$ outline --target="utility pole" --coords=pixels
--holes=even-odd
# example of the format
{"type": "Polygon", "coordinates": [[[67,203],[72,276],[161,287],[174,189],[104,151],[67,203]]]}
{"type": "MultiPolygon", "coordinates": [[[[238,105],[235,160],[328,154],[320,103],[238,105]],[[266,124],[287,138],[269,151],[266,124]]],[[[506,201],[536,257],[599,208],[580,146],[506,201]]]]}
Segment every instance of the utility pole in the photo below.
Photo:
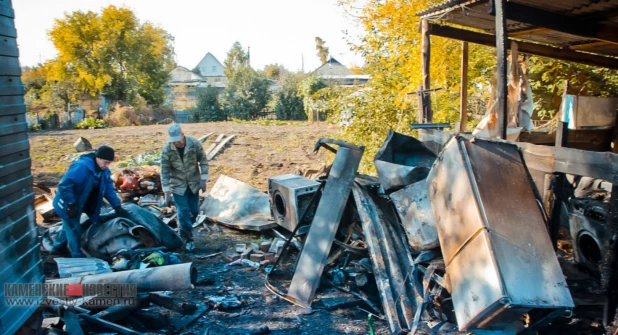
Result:
{"type": "Polygon", "coordinates": [[[250,63],[250,46],[248,46],[247,57],[247,66],[251,67],[249,66],[251,66],[250,63]]]}

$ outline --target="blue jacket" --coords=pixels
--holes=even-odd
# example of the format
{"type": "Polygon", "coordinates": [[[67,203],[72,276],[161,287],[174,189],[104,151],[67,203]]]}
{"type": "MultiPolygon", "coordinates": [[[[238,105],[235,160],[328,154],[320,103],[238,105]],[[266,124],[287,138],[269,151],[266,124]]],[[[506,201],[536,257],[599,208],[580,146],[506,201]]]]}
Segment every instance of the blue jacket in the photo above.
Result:
{"type": "MultiPolygon", "coordinates": [[[[66,211],[68,204],[76,204],[78,209],[78,213],[83,213],[86,202],[92,189],[95,176],[95,154],[92,153],[83,155],[75,162],[70,167],[60,181],[53,203],[56,214],[66,221],[71,219],[66,211]]],[[[94,224],[98,221],[103,198],[107,199],[113,208],[120,206],[121,202],[114,187],[114,184],[111,178],[109,169],[100,172],[99,193],[95,208],[91,209],[92,213],[86,213],[94,224]]]]}

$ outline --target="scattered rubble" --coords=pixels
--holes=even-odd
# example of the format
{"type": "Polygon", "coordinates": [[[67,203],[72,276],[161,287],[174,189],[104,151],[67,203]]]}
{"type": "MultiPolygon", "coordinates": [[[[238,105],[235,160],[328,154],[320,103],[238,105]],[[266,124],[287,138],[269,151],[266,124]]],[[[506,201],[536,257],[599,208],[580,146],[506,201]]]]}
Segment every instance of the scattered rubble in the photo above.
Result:
{"type": "MultiPolygon", "coordinates": [[[[91,332],[112,331],[126,335],[153,331],[177,334],[208,319],[207,334],[222,327],[215,318],[244,318],[249,324],[255,311],[281,298],[301,307],[293,315],[301,332],[311,333],[307,320],[321,313],[340,311],[361,313],[371,334],[376,324],[387,324],[391,333],[441,334],[494,332],[533,333],[553,322],[569,324],[568,315],[582,299],[572,295],[576,286],[568,286],[563,271],[575,268],[564,265],[564,257],[557,258],[547,229],[546,220],[520,148],[505,142],[455,136],[447,142],[437,137],[425,142],[391,131],[374,161],[379,178],[356,173],[365,148],[341,141],[322,139],[315,146],[336,153],[333,165],[311,178],[294,175],[271,176],[268,181],[268,194],[223,174],[203,200],[193,226],[207,234],[220,234],[220,225],[247,236],[245,241],[230,243],[220,249],[202,250],[192,255],[173,253],[183,245],[175,230],[175,208],[161,207],[159,174],[154,168],[132,167],[114,173],[117,190],[127,194],[124,206],[131,214],[131,218],[117,218],[111,213],[102,215],[100,224],[90,226],[84,235],[84,250],[96,258],[72,259],[56,258],[59,278],[48,278],[47,283],[75,284],[98,283],[134,283],[140,295],[136,306],[114,306],[95,313],[79,304],[60,308],[44,320],[47,328],[75,327],[91,332]],[[275,295],[249,295],[237,283],[240,278],[264,275],[266,288],[275,295]],[[196,263],[221,265],[198,275],[194,263],[180,263],[189,257],[196,263]],[[197,285],[210,287],[208,293],[190,291],[197,285]],[[180,295],[184,289],[190,298],[180,295]]],[[[574,262],[596,272],[602,255],[607,213],[608,186],[597,180],[570,179],[573,190],[563,211],[571,231],[559,243],[558,257],[569,252],[574,262]]],[[[37,189],[37,219],[51,223],[54,216],[47,207],[54,190],[37,189]]],[[[212,157],[235,137],[220,134],[206,152],[212,157]]],[[[49,250],[58,226],[46,229],[41,248],[49,250]]],[[[243,333],[268,333],[272,328],[256,324],[243,333]]],[[[577,284],[590,288],[582,278],[577,284]]],[[[202,143],[214,133],[199,139],[202,143]]]]}

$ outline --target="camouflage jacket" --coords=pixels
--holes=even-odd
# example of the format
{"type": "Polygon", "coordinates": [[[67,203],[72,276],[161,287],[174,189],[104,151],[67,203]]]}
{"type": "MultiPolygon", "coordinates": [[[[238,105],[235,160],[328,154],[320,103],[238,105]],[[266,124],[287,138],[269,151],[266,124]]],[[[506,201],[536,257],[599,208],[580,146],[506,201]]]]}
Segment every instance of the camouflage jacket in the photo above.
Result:
{"type": "Polygon", "coordinates": [[[164,192],[170,191],[179,195],[183,195],[188,186],[194,194],[198,194],[200,181],[208,179],[208,165],[207,158],[201,143],[197,140],[189,136],[185,136],[186,141],[183,159],[181,159],[178,149],[170,142],[166,143],[161,152],[161,178],[162,188],[164,192]]]}

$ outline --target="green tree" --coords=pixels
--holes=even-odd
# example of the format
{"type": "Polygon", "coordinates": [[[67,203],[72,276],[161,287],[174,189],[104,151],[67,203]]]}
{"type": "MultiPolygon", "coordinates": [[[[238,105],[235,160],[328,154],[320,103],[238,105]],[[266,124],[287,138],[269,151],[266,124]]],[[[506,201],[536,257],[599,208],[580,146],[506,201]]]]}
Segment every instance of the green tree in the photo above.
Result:
{"type": "Polygon", "coordinates": [[[268,79],[280,81],[289,73],[285,67],[276,63],[274,64],[266,65],[263,72],[264,72],[265,77],[268,79]]]}
{"type": "Polygon", "coordinates": [[[52,41],[58,52],[53,80],[72,80],[80,90],[94,96],[100,93],[105,93],[113,99],[131,101],[138,93],[150,103],[159,104],[164,100],[164,85],[168,79],[168,73],[175,65],[173,59],[172,37],[165,30],[150,23],[141,23],[129,8],[117,8],[111,4],[99,13],[77,11],[66,15],[61,19],[57,19],[49,34],[52,41]]]}
{"type": "Polygon", "coordinates": [[[224,121],[228,118],[220,103],[217,89],[209,85],[207,88],[199,88],[197,91],[197,105],[192,114],[193,122],[205,122],[224,121]]]}
{"type": "Polygon", "coordinates": [[[265,108],[270,99],[270,93],[269,88],[270,84],[269,80],[261,76],[254,70],[247,66],[240,66],[231,78],[227,87],[225,95],[227,114],[233,118],[248,120],[256,119],[265,108]]]}
{"type": "Polygon", "coordinates": [[[553,118],[558,112],[564,91],[564,84],[567,79],[569,86],[567,94],[598,96],[615,96],[618,91],[618,71],[562,61],[538,56],[533,56],[527,62],[528,76],[533,92],[536,116],[541,119],[546,119],[553,118]]]}
{"type": "Polygon", "coordinates": [[[318,37],[315,38],[317,54],[322,64],[326,63],[328,59],[329,53],[329,48],[325,46],[325,42],[322,38],[318,37]]]}
{"type": "Polygon", "coordinates": [[[243,49],[241,44],[237,40],[233,45],[229,52],[228,51],[227,56],[224,62],[224,74],[227,76],[228,80],[232,80],[237,71],[242,67],[247,66],[248,58],[248,53],[243,49]]]}
{"type": "Polygon", "coordinates": [[[304,108],[303,96],[299,94],[298,88],[304,77],[302,73],[297,74],[289,74],[284,80],[281,89],[277,92],[274,107],[274,111],[278,120],[307,120],[307,115],[304,108]]]}

